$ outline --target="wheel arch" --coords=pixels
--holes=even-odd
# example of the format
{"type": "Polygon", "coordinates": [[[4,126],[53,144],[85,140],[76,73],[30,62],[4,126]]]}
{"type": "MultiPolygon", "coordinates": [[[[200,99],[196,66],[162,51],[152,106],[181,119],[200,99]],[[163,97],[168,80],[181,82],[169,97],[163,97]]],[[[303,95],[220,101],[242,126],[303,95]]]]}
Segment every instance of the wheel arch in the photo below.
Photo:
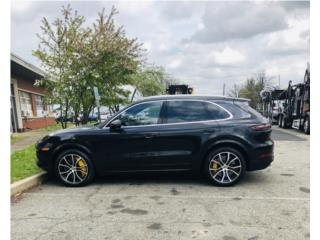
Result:
{"type": "MultiPolygon", "coordinates": [[[[52,154],[52,156],[51,163],[53,167],[56,160],[56,159],[62,152],[67,150],[74,149],[84,152],[86,154],[91,158],[92,158],[92,153],[90,149],[86,146],[80,143],[71,142],[67,142],[60,145],[56,148],[54,150],[52,154]]],[[[94,166],[93,160],[92,163],[94,166]]]]}
{"type": "Polygon", "coordinates": [[[213,142],[207,145],[207,147],[205,148],[201,163],[200,169],[202,170],[204,166],[206,158],[207,158],[210,153],[211,152],[215,149],[221,148],[224,147],[228,147],[233,148],[238,151],[242,154],[246,163],[247,168],[248,166],[248,148],[244,142],[240,139],[222,139],[213,142]]]}

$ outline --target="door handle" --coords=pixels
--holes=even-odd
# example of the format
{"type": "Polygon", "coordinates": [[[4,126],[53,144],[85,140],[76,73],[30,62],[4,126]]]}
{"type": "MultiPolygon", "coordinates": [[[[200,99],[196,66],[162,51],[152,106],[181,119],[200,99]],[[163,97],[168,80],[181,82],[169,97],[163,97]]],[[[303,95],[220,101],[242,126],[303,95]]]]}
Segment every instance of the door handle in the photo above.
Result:
{"type": "Polygon", "coordinates": [[[158,134],[146,134],[145,133],[144,138],[149,139],[156,137],[158,134]]]}
{"type": "Polygon", "coordinates": [[[215,130],[213,129],[207,129],[209,130],[204,130],[203,133],[206,134],[211,134],[215,132],[215,130]]]}

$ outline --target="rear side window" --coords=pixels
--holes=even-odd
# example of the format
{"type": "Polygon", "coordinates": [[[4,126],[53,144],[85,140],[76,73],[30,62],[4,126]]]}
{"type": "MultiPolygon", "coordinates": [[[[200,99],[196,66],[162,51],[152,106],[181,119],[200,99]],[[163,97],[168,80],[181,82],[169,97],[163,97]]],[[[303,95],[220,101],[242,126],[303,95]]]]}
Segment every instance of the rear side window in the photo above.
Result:
{"type": "Polygon", "coordinates": [[[235,102],[235,105],[239,106],[243,110],[254,116],[259,119],[263,120],[264,118],[261,114],[254,109],[250,107],[248,102],[242,102],[238,101],[240,102],[235,102]]]}
{"type": "Polygon", "coordinates": [[[166,115],[167,123],[177,123],[190,122],[205,121],[212,120],[225,119],[229,117],[229,114],[221,108],[211,103],[200,101],[168,101],[167,106],[166,115]]]}
{"type": "Polygon", "coordinates": [[[230,114],[225,111],[225,110],[218,106],[217,105],[205,102],[204,103],[206,108],[209,113],[209,118],[212,120],[216,120],[229,118],[230,116],[230,114]]]}
{"type": "Polygon", "coordinates": [[[237,105],[230,101],[214,101],[218,104],[226,109],[231,112],[236,119],[249,118],[251,117],[250,112],[249,114],[248,110],[244,110],[246,109],[245,102],[242,107],[239,105],[237,105]]]}
{"type": "Polygon", "coordinates": [[[215,103],[217,103],[228,110],[233,114],[236,119],[243,118],[250,118],[252,115],[258,118],[259,119],[263,119],[263,116],[258,112],[249,106],[249,103],[245,101],[237,101],[233,102],[229,101],[218,101],[215,103]]]}

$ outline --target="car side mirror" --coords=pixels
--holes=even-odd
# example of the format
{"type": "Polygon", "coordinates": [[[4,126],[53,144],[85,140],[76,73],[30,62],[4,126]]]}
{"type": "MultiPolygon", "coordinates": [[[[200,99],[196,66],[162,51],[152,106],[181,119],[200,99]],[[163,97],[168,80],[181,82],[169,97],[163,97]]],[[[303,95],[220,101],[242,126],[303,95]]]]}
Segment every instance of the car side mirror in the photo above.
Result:
{"type": "Polygon", "coordinates": [[[120,119],[117,119],[113,121],[110,123],[110,130],[115,131],[119,131],[121,129],[122,123],[120,119]]]}

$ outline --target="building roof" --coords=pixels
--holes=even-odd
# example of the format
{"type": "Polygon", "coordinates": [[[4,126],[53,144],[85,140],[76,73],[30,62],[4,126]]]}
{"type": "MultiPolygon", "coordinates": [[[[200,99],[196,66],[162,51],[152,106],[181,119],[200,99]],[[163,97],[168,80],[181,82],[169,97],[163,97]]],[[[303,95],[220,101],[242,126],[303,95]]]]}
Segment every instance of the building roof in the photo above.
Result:
{"type": "Polygon", "coordinates": [[[26,77],[28,78],[37,79],[42,78],[45,76],[45,72],[41,70],[41,69],[26,61],[20,57],[13,53],[11,53],[11,72],[17,75],[21,75],[26,77]]]}

